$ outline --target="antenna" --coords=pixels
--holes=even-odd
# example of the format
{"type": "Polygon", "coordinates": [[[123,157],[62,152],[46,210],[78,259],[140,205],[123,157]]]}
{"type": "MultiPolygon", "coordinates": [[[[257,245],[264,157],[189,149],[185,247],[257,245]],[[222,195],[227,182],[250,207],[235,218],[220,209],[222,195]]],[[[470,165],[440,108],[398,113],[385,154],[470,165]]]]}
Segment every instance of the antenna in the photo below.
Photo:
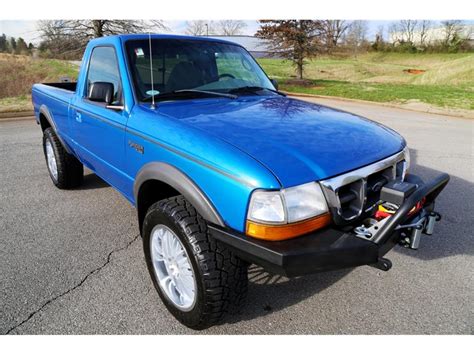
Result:
{"type": "Polygon", "coordinates": [[[154,95],[155,97],[154,85],[153,68],[152,51],[152,47],[151,34],[149,31],[149,49],[150,69],[150,76],[151,84],[152,98],[151,109],[155,109],[155,100],[154,95]]]}

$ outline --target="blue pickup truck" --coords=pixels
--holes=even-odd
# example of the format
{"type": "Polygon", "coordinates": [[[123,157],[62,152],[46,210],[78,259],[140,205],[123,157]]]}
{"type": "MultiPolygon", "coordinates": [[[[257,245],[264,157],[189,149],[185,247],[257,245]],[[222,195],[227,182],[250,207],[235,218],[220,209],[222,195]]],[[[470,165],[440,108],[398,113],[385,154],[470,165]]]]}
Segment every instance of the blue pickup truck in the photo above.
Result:
{"type": "Polygon", "coordinates": [[[244,302],[247,289],[247,270],[250,263],[258,264],[270,272],[290,277],[330,270],[368,265],[387,271],[392,263],[383,256],[397,244],[417,250],[422,234],[431,234],[441,215],[434,210],[435,199],[449,181],[449,175],[442,174],[427,183],[409,172],[410,156],[405,140],[393,130],[364,118],[342,111],[286,97],[244,48],[234,43],[215,39],[165,35],[122,35],[91,40],[86,48],[77,83],[34,84],[32,94],[36,119],[43,132],[43,147],[49,174],[55,186],[61,189],[75,188],[82,183],[84,165],[116,189],[136,208],[146,263],[154,286],[168,309],[180,322],[193,329],[203,329],[217,323],[225,313],[238,309],[244,302]]]}

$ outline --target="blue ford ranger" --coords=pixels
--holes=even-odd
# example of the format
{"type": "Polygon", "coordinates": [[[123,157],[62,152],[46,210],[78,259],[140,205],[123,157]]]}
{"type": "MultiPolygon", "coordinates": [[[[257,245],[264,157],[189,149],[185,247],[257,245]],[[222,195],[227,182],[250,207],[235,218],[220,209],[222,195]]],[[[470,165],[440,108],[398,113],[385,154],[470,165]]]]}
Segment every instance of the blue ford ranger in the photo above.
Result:
{"type": "Polygon", "coordinates": [[[389,128],[352,114],[286,97],[243,47],[223,40],[164,35],[121,35],[91,40],[86,49],[77,83],[35,84],[32,91],[36,119],[43,132],[43,146],[50,177],[59,189],[75,188],[83,181],[83,166],[87,167],[116,189],[136,208],[146,263],[155,288],[169,311],[186,326],[201,330],[218,322],[223,314],[243,304],[247,288],[247,269],[250,262],[259,265],[271,272],[291,277],[328,270],[369,265],[388,271],[392,264],[383,256],[397,243],[416,250],[422,234],[432,234],[435,222],[441,217],[434,209],[434,200],[449,181],[446,173],[426,183],[409,173],[410,155],[404,139],[389,128]]]}

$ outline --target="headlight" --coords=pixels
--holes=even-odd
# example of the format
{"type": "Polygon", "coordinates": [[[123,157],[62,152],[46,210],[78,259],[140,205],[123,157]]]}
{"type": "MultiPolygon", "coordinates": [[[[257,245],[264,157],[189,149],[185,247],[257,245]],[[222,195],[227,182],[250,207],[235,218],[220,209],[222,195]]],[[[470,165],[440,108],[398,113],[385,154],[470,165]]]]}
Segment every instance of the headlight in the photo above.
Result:
{"type": "Polygon", "coordinates": [[[300,235],[328,224],[330,221],[327,204],[319,183],[312,182],[303,185],[278,191],[270,191],[258,190],[254,191],[251,197],[247,219],[247,234],[258,238],[276,240],[286,239],[300,235]],[[315,219],[320,216],[324,217],[320,219],[315,219]]]}
{"type": "Polygon", "coordinates": [[[288,223],[291,223],[299,221],[328,212],[328,209],[326,201],[319,184],[313,183],[282,190],[282,195],[284,198],[286,206],[287,218],[288,223]]]}
{"type": "Polygon", "coordinates": [[[285,216],[282,198],[279,191],[268,191],[256,190],[252,195],[249,210],[249,219],[256,221],[268,222],[273,223],[285,223],[285,216]]]}

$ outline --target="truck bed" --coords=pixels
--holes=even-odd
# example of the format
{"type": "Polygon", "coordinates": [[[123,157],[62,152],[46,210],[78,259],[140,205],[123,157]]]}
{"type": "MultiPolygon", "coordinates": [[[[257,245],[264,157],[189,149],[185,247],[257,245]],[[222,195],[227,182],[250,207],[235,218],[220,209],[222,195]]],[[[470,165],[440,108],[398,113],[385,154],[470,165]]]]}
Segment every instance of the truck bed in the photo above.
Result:
{"type": "Polygon", "coordinates": [[[55,128],[58,134],[67,142],[69,134],[69,127],[68,123],[69,111],[69,106],[75,94],[77,83],[75,82],[61,82],[59,83],[54,83],[34,84],[32,90],[32,101],[37,122],[40,123],[40,111],[42,108],[47,108],[48,113],[54,121],[55,128]]]}
{"type": "Polygon", "coordinates": [[[76,92],[77,82],[56,82],[54,83],[43,83],[43,85],[49,86],[66,90],[76,92]]]}

